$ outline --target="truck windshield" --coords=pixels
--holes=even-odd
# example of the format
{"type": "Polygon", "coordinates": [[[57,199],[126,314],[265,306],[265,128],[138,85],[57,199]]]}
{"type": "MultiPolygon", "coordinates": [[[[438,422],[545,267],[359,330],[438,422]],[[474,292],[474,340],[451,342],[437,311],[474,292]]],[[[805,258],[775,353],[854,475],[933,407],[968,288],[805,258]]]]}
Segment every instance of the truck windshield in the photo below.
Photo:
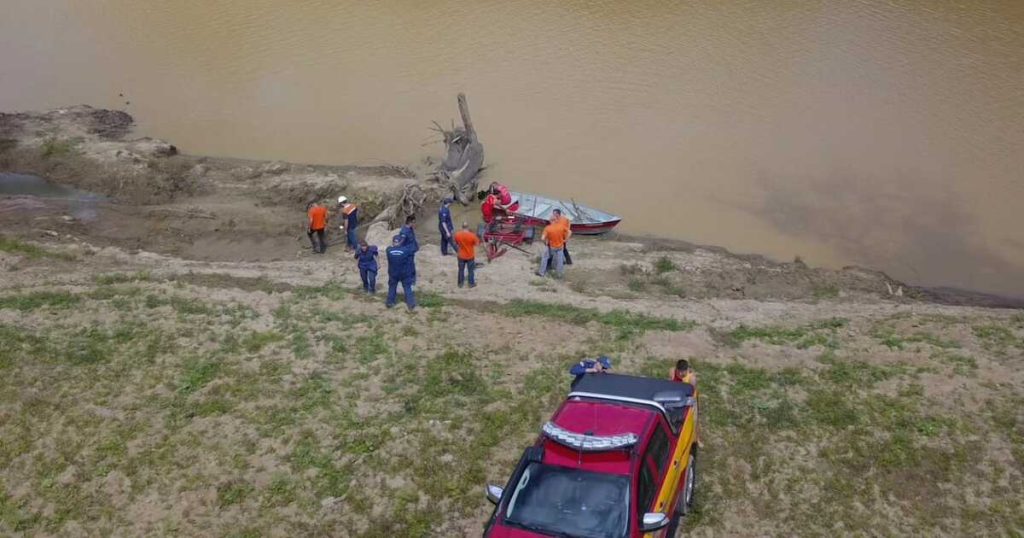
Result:
{"type": "Polygon", "coordinates": [[[505,512],[505,522],[510,525],[533,531],[552,535],[591,538],[621,538],[627,535],[629,520],[629,481],[627,476],[594,473],[533,462],[526,467],[510,496],[505,512]]]}

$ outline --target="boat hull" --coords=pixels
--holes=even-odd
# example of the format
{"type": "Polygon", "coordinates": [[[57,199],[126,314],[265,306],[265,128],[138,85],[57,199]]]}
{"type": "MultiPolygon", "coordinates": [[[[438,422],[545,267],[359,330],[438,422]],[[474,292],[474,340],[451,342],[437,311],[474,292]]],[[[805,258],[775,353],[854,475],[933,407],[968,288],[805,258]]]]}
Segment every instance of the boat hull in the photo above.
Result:
{"type": "Polygon", "coordinates": [[[526,226],[541,227],[548,225],[552,209],[560,209],[570,220],[570,228],[574,234],[583,235],[600,235],[610,231],[621,222],[621,217],[571,202],[548,198],[528,193],[512,193],[519,204],[519,210],[515,214],[526,226]]]}

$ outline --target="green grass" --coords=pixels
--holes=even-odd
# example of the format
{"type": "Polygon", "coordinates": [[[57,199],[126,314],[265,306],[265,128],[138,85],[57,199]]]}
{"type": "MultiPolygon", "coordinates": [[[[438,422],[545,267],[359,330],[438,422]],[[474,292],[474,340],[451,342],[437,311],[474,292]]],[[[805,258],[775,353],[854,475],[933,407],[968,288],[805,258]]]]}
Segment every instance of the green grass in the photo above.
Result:
{"type": "Polygon", "coordinates": [[[80,141],[73,139],[59,139],[55,137],[51,137],[45,140],[41,148],[41,156],[44,158],[55,158],[72,156],[78,153],[77,147],[80,141]]]}
{"type": "Polygon", "coordinates": [[[840,290],[838,286],[830,284],[831,285],[823,285],[815,286],[812,290],[812,295],[817,299],[835,298],[839,296],[840,290]]]}
{"type": "Polygon", "coordinates": [[[923,331],[918,331],[907,334],[901,334],[896,328],[883,326],[875,329],[873,333],[880,343],[893,350],[901,350],[905,349],[912,344],[926,344],[930,346],[942,349],[955,349],[961,347],[960,343],[954,339],[948,339],[923,331]]]}
{"type": "MultiPolygon", "coordinates": [[[[745,497],[751,481],[758,483],[758,497],[772,502],[749,501],[745,504],[755,518],[771,518],[773,527],[800,528],[807,534],[827,533],[838,517],[847,528],[859,528],[870,534],[884,531],[876,519],[858,516],[860,503],[898,498],[905,515],[921,531],[940,524],[932,515],[948,516],[964,509],[957,499],[936,493],[951,488],[974,488],[978,464],[963,430],[990,427],[991,422],[973,417],[968,421],[954,409],[928,401],[911,368],[873,365],[843,357],[825,356],[825,370],[774,370],[736,363],[719,366],[696,360],[707,437],[712,437],[703,453],[700,516],[686,521],[687,528],[704,527],[712,530],[722,523],[721,511],[729,509],[730,499],[745,497]],[[908,383],[897,395],[874,394],[872,387],[881,380],[898,380],[908,383]],[[784,515],[776,510],[780,498],[791,507],[784,515]],[[792,447],[813,444],[811,452],[793,452],[792,447]],[[819,512],[827,507],[830,517],[821,520],[819,512]],[[832,469],[826,474],[814,470],[823,468],[832,469]]],[[[649,364],[655,374],[665,365],[654,357],[649,364]]]]}
{"type": "Polygon", "coordinates": [[[666,256],[661,256],[654,264],[654,269],[657,274],[662,274],[678,270],[678,268],[674,262],[666,256]]]}
{"type": "Polygon", "coordinates": [[[994,324],[986,324],[984,325],[977,325],[972,328],[974,336],[979,340],[985,349],[993,351],[1003,352],[1008,348],[1014,347],[1024,349],[1024,342],[1019,338],[1006,326],[994,324]]]}
{"type": "Polygon", "coordinates": [[[184,395],[188,395],[193,393],[200,389],[215,378],[222,366],[219,362],[207,360],[193,360],[186,364],[184,372],[178,384],[177,393],[184,395]]]}
{"type": "MultiPolygon", "coordinates": [[[[74,310],[38,300],[23,324],[14,309],[0,330],[0,535],[126,534],[239,536],[302,535],[422,536],[478,534],[490,510],[481,486],[506,481],[521,453],[568,392],[567,366],[599,347],[614,347],[617,370],[660,377],[686,349],[662,349],[643,340],[618,340],[650,330],[683,331],[693,324],[635,313],[612,312],[536,302],[490,303],[451,302],[432,318],[367,315],[348,289],[334,286],[268,294],[253,288],[262,304],[257,311],[215,298],[194,281],[176,288],[120,276],[78,293],[74,310]],[[476,326],[509,326],[496,316],[528,316],[575,325],[597,323],[598,331],[567,331],[554,354],[504,343],[511,332],[451,342],[450,332],[469,309],[476,326]],[[168,516],[145,528],[129,516],[153,498],[164,499],[168,516]]],[[[996,321],[966,317],[941,338],[916,342],[931,353],[892,352],[876,358],[877,337],[839,319],[792,327],[745,328],[736,339],[778,342],[777,357],[804,345],[825,346],[817,361],[785,357],[786,367],[767,367],[756,348],[729,348],[724,340],[707,342],[708,356],[693,359],[700,383],[703,437],[697,511],[683,522],[688,532],[710,535],[790,533],[800,535],[1011,535],[1022,523],[1024,440],[1019,383],[985,383],[993,356],[980,343],[1001,341],[1006,333],[985,330],[961,350],[934,344],[996,321]],[[954,394],[969,390],[980,399],[967,415],[954,394]],[[941,383],[970,386],[951,393],[931,389],[941,383]]]]}
{"type": "Polygon", "coordinates": [[[141,282],[147,282],[152,280],[152,274],[148,271],[141,271],[130,274],[122,273],[111,273],[95,276],[93,281],[102,286],[108,286],[118,284],[141,282]]]}
{"type": "Polygon", "coordinates": [[[27,243],[3,236],[0,236],[0,251],[15,254],[25,255],[27,257],[35,259],[48,255],[47,251],[39,247],[27,243]]]}
{"type": "Polygon", "coordinates": [[[217,487],[217,498],[219,507],[223,508],[232,505],[240,503],[253,492],[254,487],[246,482],[238,481],[230,481],[217,487]]]}
{"type": "Polygon", "coordinates": [[[259,353],[265,346],[284,340],[285,336],[277,331],[271,330],[269,331],[254,331],[245,336],[241,343],[242,348],[248,353],[259,353]]]}
{"type": "Polygon", "coordinates": [[[616,329],[620,339],[632,337],[650,330],[685,331],[694,327],[694,322],[656,317],[619,310],[613,310],[609,312],[602,312],[595,309],[577,307],[569,305],[522,300],[512,300],[501,309],[502,313],[511,317],[536,316],[559,320],[572,325],[582,325],[593,321],[616,329]]]}
{"type": "Polygon", "coordinates": [[[74,256],[70,254],[53,252],[43,248],[11,238],[0,235],[0,252],[4,252],[21,255],[34,260],[45,258],[68,260],[75,260],[74,256]]]}
{"type": "Polygon", "coordinates": [[[368,334],[358,336],[355,340],[355,360],[363,364],[368,364],[380,360],[389,358],[392,354],[391,346],[388,343],[385,335],[382,332],[376,331],[368,334]]]}
{"type": "Polygon", "coordinates": [[[742,324],[735,329],[719,335],[720,339],[728,345],[736,347],[747,341],[754,340],[761,341],[777,346],[794,344],[798,349],[804,349],[816,346],[832,349],[839,347],[838,334],[838,329],[845,327],[849,321],[839,318],[831,318],[810,324],[791,328],[774,326],[756,327],[750,327],[742,324]]]}
{"type": "Polygon", "coordinates": [[[81,300],[80,296],[67,291],[39,291],[26,294],[4,296],[0,296],[0,309],[11,309],[26,312],[44,308],[62,309],[66,309],[74,307],[80,304],[81,300]]]}
{"type": "Polygon", "coordinates": [[[427,291],[418,291],[415,293],[418,306],[426,308],[439,308],[445,306],[446,304],[445,298],[441,295],[435,292],[427,291]]]}

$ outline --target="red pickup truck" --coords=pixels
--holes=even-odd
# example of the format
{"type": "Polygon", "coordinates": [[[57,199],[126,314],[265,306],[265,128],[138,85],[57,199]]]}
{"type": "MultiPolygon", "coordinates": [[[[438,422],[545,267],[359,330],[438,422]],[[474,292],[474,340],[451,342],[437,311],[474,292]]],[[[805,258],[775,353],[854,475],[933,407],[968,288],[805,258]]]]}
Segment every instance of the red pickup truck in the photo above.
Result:
{"type": "Polygon", "coordinates": [[[505,487],[487,485],[487,496],[496,506],[483,535],[488,538],[553,537],[610,538],[663,537],[675,535],[681,518],[692,508],[696,479],[696,449],[697,393],[692,385],[664,380],[616,374],[587,374],[575,382],[566,400],[544,426],[535,444],[526,449],[505,487]]]}

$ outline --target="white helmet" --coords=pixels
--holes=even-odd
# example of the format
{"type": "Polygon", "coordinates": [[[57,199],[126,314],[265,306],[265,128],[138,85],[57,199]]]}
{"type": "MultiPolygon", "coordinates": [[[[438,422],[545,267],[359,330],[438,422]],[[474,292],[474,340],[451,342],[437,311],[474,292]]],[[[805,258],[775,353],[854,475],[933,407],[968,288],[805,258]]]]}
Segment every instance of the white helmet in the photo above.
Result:
{"type": "Polygon", "coordinates": [[[348,199],[344,196],[339,196],[338,199],[338,204],[340,205],[346,203],[348,199]]]}

